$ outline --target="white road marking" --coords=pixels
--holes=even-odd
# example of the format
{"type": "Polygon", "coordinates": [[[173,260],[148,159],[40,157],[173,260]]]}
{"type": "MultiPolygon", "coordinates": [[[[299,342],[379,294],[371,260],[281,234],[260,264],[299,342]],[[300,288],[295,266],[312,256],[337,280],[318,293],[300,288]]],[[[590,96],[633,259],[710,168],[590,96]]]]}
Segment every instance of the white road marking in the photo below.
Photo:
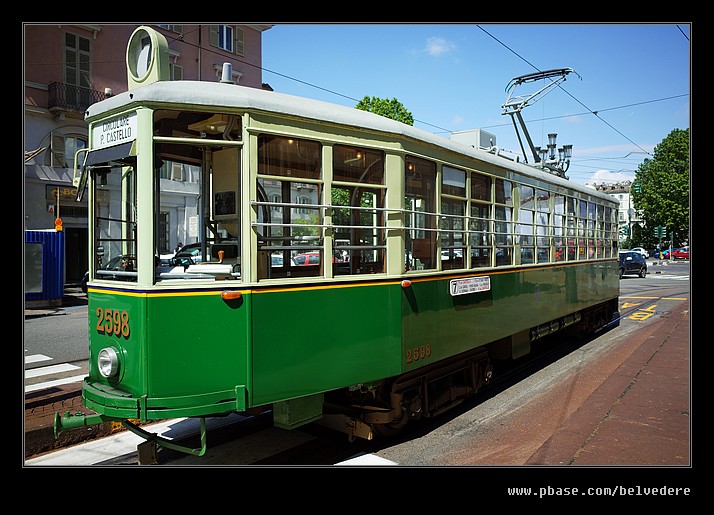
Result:
{"type": "Polygon", "coordinates": [[[62,363],[64,364],[53,365],[45,367],[41,367],[28,370],[25,370],[25,378],[31,378],[71,371],[74,370],[78,370],[80,367],[66,363],[62,363]]]}
{"type": "Polygon", "coordinates": [[[31,392],[56,386],[78,382],[81,382],[87,376],[85,374],[83,375],[74,376],[46,382],[29,385],[25,387],[25,392],[31,392]]]}
{"type": "Polygon", "coordinates": [[[40,354],[35,354],[33,355],[25,356],[25,364],[33,363],[37,363],[37,362],[50,360],[53,358],[40,354]]]}

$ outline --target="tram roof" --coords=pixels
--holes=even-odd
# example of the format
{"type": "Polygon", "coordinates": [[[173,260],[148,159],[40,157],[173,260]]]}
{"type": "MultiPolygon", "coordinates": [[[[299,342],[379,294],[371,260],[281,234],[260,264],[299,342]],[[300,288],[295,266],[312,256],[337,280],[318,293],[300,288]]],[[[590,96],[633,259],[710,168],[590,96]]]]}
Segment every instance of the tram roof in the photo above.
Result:
{"type": "Polygon", "coordinates": [[[85,118],[89,121],[98,116],[135,104],[156,104],[205,106],[209,108],[234,108],[261,111],[356,127],[405,137],[424,142],[522,173],[565,188],[580,190],[587,194],[612,201],[610,196],[592,188],[569,181],[526,164],[516,162],[483,149],[473,147],[388,118],[365,111],[332,103],[297,96],[227,83],[200,81],[160,81],[119,94],[92,105],[87,109],[85,118]]]}

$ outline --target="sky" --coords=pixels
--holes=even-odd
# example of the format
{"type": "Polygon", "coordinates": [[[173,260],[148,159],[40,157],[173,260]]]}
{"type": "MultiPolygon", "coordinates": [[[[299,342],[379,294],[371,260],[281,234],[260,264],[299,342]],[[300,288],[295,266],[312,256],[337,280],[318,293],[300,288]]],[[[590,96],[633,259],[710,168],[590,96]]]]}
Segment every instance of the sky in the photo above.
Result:
{"type": "Polygon", "coordinates": [[[495,135],[498,148],[523,156],[511,116],[502,113],[510,93],[526,98],[547,84],[542,80],[526,83],[506,91],[512,78],[540,71],[565,68],[573,69],[559,86],[535,98],[521,111],[534,145],[546,147],[549,133],[557,133],[557,145],[573,144],[573,156],[566,176],[579,184],[609,184],[633,179],[639,163],[653,156],[654,148],[674,130],[690,127],[691,57],[690,23],[618,24],[288,24],[278,23],[262,34],[263,80],[276,91],[353,107],[365,96],[399,100],[415,119],[414,126],[448,138],[452,132],[479,129],[495,135]]]}

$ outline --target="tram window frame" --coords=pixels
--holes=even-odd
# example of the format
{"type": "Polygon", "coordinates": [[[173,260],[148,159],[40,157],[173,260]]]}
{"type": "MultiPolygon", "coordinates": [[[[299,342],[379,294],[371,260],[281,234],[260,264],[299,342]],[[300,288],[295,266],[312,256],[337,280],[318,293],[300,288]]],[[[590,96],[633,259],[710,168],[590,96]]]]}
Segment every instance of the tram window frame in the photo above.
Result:
{"type": "Polygon", "coordinates": [[[519,201],[518,220],[516,227],[516,243],[520,248],[520,264],[531,264],[535,263],[535,239],[534,234],[535,212],[535,187],[525,184],[518,184],[519,201]]]}
{"type": "Polygon", "coordinates": [[[405,216],[405,235],[406,271],[415,270],[437,270],[437,234],[436,191],[437,169],[436,162],[407,154],[405,158],[405,166],[404,170],[405,180],[404,210],[405,216]]]}
{"type": "Polygon", "coordinates": [[[578,199],[569,195],[565,196],[566,202],[566,261],[575,261],[578,257],[578,230],[577,225],[578,225],[576,213],[577,213],[577,205],[578,199]]]}
{"type": "Polygon", "coordinates": [[[536,258],[538,263],[550,262],[551,258],[550,237],[551,229],[550,225],[551,211],[551,204],[550,202],[551,194],[549,190],[536,188],[535,236],[536,240],[536,258]]]}
{"type": "Polygon", "coordinates": [[[92,177],[91,183],[93,187],[92,198],[94,203],[93,216],[93,248],[98,250],[93,253],[94,265],[94,279],[137,283],[140,263],[137,255],[139,235],[137,213],[138,197],[136,159],[132,156],[112,162],[94,164],[89,171],[92,177]],[[118,206],[122,212],[115,212],[118,206]]]}
{"type": "Polygon", "coordinates": [[[585,260],[587,256],[587,201],[581,199],[577,199],[577,216],[576,220],[577,226],[577,260],[585,260]]]}
{"type": "Polygon", "coordinates": [[[603,211],[604,207],[601,203],[596,205],[595,235],[596,253],[595,257],[599,259],[604,258],[604,241],[605,237],[604,216],[603,211]]]}
{"type": "Polygon", "coordinates": [[[470,202],[469,233],[471,268],[492,267],[492,250],[493,242],[492,197],[493,181],[491,176],[472,171],[470,175],[470,202]]]}
{"type": "Polygon", "coordinates": [[[495,252],[495,266],[512,266],[514,257],[513,246],[514,241],[513,234],[514,221],[513,216],[513,182],[497,177],[494,181],[494,207],[493,205],[494,229],[493,233],[495,252]]]}
{"type": "Polygon", "coordinates": [[[386,241],[385,210],[387,189],[385,183],[385,155],[383,151],[345,144],[335,144],[332,148],[332,169],[331,194],[333,238],[333,276],[346,275],[384,273],[386,269],[386,241]]]}
{"type": "Polygon", "coordinates": [[[616,219],[616,209],[606,206],[605,207],[605,213],[604,217],[606,234],[605,255],[606,258],[617,256],[618,254],[617,248],[618,244],[618,240],[617,235],[618,235],[616,219]]]}
{"type": "Polygon", "coordinates": [[[324,227],[325,208],[324,199],[325,188],[322,170],[323,145],[320,141],[283,135],[262,133],[257,136],[257,159],[258,167],[256,181],[258,198],[254,228],[257,233],[258,280],[292,277],[319,277],[325,274],[324,227]],[[312,265],[306,258],[304,266],[294,262],[294,256],[319,253],[319,265],[312,265]],[[309,190],[309,198],[316,198],[315,204],[299,203],[299,196],[304,196],[303,189],[309,190]],[[282,218],[280,222],[273,222],[273,212],[282,218]],[[273,254],[283,257],[273,263],[273,254]],[[302,218],[306,215],[311,218],[302,218]]]}
{"type": "Polygon", "coordinates": [[[467,200],[466,196],[467,188],[467,175],[466,171],[444,164],[441,171],[441,200],[439,242],[441,270],[448,270],[466,268],[466,218],[467,200]]]}
{"type": "Polygon", "coordinates": [[[154,252],[157,263],[154,269],[154,283],[174,280],[213,281],[220,279],[241,279],[241,208],[240,204],[242,152],[242,118],[241,114],[201,110],[158,109],[153,112],[154,146],[154,206],[156,230],[154,237],[154,252]],[[169,227],[166,234],[174,234],[178,241],[198,244],[201,251],[197,256],[173,258],[169,264],[162,262],[159,257],[170,248],[169,238],[161,238],[158,229],[162,212],[168,213],[169,227]],[[178,207],[175,203],[177,181],[182,183],[181,192],[195,195],[195,204],[178,207]],[[198,220],[198,229],[192,234],[178,227],[188,226],[190,215],[198,220]],[[201,268],[191,266],[199,263],[203,264],[201,268]]]}
{"type": "Polygon", "coordinates": [[[566,199],[565,195],[559,194],[555,194],[553,197],[553,212],[552,216],[553,224],[553,231],[554,253],[553,260],[556,262],[562,262],[566,260],[566,250],[567,246],[566,237],[566,222],[565,207],[566,199]]]}

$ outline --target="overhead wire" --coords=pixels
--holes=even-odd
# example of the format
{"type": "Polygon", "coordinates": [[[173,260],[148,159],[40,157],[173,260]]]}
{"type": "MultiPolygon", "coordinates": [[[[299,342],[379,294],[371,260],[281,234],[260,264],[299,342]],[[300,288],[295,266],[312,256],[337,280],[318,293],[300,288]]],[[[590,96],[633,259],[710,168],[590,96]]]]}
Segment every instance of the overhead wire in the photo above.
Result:
{"type": "MultiPolygon", "coordinates": [[[[599,111],[592,110],[581,101],[564,88],[563,88],[561,84],[556,84],[558,88],[559,88],[579,104],[587,110],[587,114],[593,114],[602,122],[638,148],[649,155],[653,155],[643,148],[599,115],[599,111]]],[[[536,71],[543,72],[538,67],[531,63],[526,59],[479,25],[476,26],[493,39],[536,70],[536,71]]]]}
{"type": "MultiPolygon", "coordinates": [[[[689,94],[676,95],[659,99],[650,100],[614,107],[596,110],[590,108],[564,88],[558,83],[559,88],[584,108],[586,112],[582,113],[563,115],[530,120],[534,122],[580,116],[587,114],[591,114],[636,147],[648,155],[653,155],[599,115],[604,112],[674,99],[686,96],[689,94]]],[[[288,75],[248,62],[242,62],[243,65],[250,66],[286,79],[356,102],[361,100],[350,96],[288,75]]],[[[482,31],[520,59],[537,71],[543,71],[485,29],[479,25],[475,25],[482,31]]],[[[191,32],[187,32],[177,36],[166,35],[168,42],[178,41],[186,45],[198,48],[197,44],[185,41],[184,35],[191,32]]],[[[455,131],[415,118],[414,122],[429,126],[444,132],[450,133],[455,131]]],[[[201,50],[221,56],[224,54],[202,46],[201,50]]],[[[482,127],[489,128],[509,125],[506,123],[482,127]]],[[[197,26],[193,31],[199,30],[197,26]]]]}

